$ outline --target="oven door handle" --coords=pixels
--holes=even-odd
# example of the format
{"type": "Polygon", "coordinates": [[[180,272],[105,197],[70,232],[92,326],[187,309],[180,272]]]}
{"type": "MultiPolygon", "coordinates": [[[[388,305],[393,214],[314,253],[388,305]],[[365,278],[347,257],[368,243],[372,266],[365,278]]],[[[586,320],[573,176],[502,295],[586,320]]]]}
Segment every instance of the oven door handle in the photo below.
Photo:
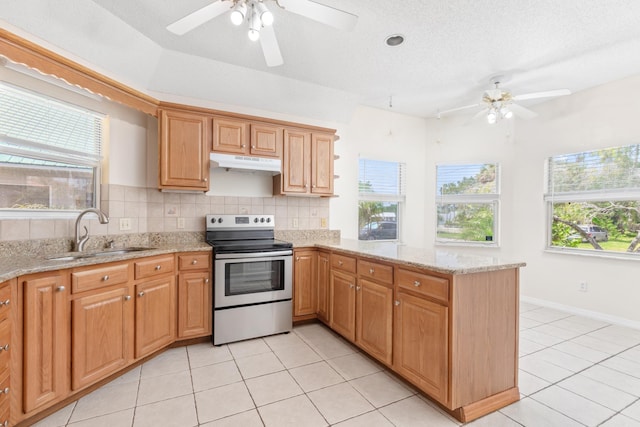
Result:
{"type": "Polygon", "coordinates": [[[286,250],[282,251],[260,252],[250,253],[252,252],[246,253],[241,253],[219,254],[215,255],[215,259],[238,259],[251,258],[266,257],[287,256],[291,256],[293,252],[292,250],[286,250]]]}

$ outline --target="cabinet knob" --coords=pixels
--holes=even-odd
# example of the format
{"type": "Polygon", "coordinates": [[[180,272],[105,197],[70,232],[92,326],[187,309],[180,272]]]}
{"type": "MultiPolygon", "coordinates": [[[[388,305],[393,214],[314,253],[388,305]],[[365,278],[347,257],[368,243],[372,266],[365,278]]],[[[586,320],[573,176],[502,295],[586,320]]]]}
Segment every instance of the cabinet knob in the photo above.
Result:
{"type": "Polygon", "coordinates": [[[6,344],[3,346],[0,345],[0,351],[8,351],[10,347],[10,345],[8,344],[6,344]]]}
{"type": "Polygon", "coordinates": [[[139,297],[143,297],[145,294],[145,292],[143,291],[139,292],[138,295],[139,297]]]}
{"type": "Polygon", "coordinates": [[[9,394],[10,389],[8,388],[10,387],[7,387],[5,388],[1,390],[0,389],[0,393],[9,394]]]}
{"type": "Polygon", "coordinates": [[[10,421],[6,420],[1,424],[0,425],[0,426],[4,427],[8,427],[9,426],[9,422],[10,421]]]}
{"type": "Polygon", "coordinates": [[[300,261],[298,260],[300,259],[297,255],[296,260],[296,261],[300,261]]]}
{"type": "Polygon", "coordinates": [[[65,290],[66,289],[65,286],[60,286],[56,288],[56,291],[61,292],[65,290]]]}
{"type": "Polygon", "coordinates": [[[312,188],[316,188],[316,187],[315,183],[313,186],[312,184],[312,188]]]}
{"type": "Polygon", "coordinates": [[[362,286],[357,286],[356,289],[358,291],[360,291],[361,287],[362,286]]]}
{"type": "Polygon", "coordinates": [[[400,305],[400,301],[397,300],[394,302],[395,306],[399,306],[400,305]]]}
{"type": "Polygon", "coordinates": [[[8,306],[10,302],[10,300],[8,299],[5,301],[0,301],[0,307],[4,306],[8,306]]]}
{"type": "Polygon", "coordinates": [[[339,260],[338,263],[339,265],[343,265],[343,261],[341,260],[339,260]]]}
{"type": "Polygon", "coordinates": [[[256,149],[256,146],[254,145],[250,148],[255,149],[256,149]]]}
{"type": "Polygon", "coordinates": [[[205,284],[208,284],[209,283],[209,279],[205,279],[205,284]]]}
{"type": "Polygon", "coordinates": [[[104,281],[108,281],[109,279],[109,275],[106,275],[102,277],[103,282],[104,281]]]}
{"type": "Polygon", "coordinates": [[[128,301],[132,298],[131,297],[130,295],[126,295],[125,297],[124,295],[124,300],[127,301],[128,301]]]}
{"type": "Polygon", "coordinates": [[[352,289],[356,286],[354,284],[350,284],[349,287],[351,289],[352,289]]]}
{"type": "Polygon", "coordinates": [[[421,282],[416,280],[417,281],[413,281],[415,282],[413,283],[415,287],[417,287],[421,286],[421,282]]]}
{"type": "Polygon", "coordinates": [[[192,260],[191,264],[194,265],[198,264],[197,263],[197,260],[195,259],[193,260],[192,260]]]}
{"type": "Polygon", "coordinates": [[[204,178],[203,180],[204,182],[208,182],[208,178],[204,178]]]}
{"type": "Polygon", "coordinates": [[[242,144],[242,148],[246,148],[246,144],[242,144]]]}
{"type": "Polygon", "coordinates": [[[370,274],[374,274],[374,269],[372,268],[370,268],[369,271],[370,274]]]}
{"type": "Polygon", "coordinates": [[[156,271],[159,271],[161,269],[161,265],[157,265],[155,268],[156,271]]]}

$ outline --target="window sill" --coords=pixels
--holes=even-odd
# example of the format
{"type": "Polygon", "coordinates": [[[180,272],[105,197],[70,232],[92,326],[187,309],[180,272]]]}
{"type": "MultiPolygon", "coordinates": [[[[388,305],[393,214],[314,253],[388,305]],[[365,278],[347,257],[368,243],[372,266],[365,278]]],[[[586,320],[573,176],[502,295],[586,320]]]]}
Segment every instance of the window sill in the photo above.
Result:
{"type": "Polygon", "coordinates": [[[434,244],[437,246],[451,247],[455,246],[458,247],[481,248],[488,248],[499,249],[500,246],[498,242],[493,241],[488,243],[484,242],[474,242],[448,241],[436,240],[434,244]]]}
{"type": "Polygon", "coordinates": [[[0,210],[0,220],[7,219],[76,219],[81,211],[59,211],[37,210],[29,211],[31,210],[0,210]]]}
{"type": "Polygon", "coordinates": [[[624,260],[640,260],[640,253],[612,252],[613,251],[583,250],[570,248],[548,247],[544,251],[545,253],[566,255],[572,255],[580,257],[597,258],[624,260]]]}

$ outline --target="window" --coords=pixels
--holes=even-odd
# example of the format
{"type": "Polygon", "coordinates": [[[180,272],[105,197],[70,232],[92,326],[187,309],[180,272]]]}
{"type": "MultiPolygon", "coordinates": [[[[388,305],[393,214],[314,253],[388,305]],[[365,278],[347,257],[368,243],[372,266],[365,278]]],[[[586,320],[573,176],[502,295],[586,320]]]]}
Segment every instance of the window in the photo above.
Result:
{"type": "Polygon", "coordinates": [[[640,144],[550,157],[547,162],[547,192],[545,196],[549,214],[549,233],[548,248],[596,253],[611,253],[637,255],[640,251],[640,144]]]}
{"type": "Polygon", "coordinates": [[[461,243],[470,244],[497,245],[497,224],[499,201],[499,168],[497,164],[478,164],[436,165],[436,198],[437,220],[436,241],[442,243],[461,243]]]}
{"type": "Polygon", "coordinates": [[[402,204],[405,199],[405,171],[406,165],[402,163],[359,158],[359,240],[399,240],[402,204]]]}
{"type": "Polygon", "coordinates": [[[104,116],[4,83],[0,83],[0,209],[6,216],[13,212],[76,211],[97,206],[97,191],[103,130],[104,116]]]}

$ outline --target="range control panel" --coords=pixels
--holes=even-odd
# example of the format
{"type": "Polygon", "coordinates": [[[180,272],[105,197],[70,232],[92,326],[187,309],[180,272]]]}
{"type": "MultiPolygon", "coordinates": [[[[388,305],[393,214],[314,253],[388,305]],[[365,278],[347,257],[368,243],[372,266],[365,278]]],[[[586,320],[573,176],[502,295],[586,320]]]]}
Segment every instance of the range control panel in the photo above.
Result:
{"type": "Polygon", "coordinates": [[[222,215],[210,214],[206,216],[206,230],[221,229],[240,229],[263,228],[274,228],[275,224],[274,215],[222,215]]]}

